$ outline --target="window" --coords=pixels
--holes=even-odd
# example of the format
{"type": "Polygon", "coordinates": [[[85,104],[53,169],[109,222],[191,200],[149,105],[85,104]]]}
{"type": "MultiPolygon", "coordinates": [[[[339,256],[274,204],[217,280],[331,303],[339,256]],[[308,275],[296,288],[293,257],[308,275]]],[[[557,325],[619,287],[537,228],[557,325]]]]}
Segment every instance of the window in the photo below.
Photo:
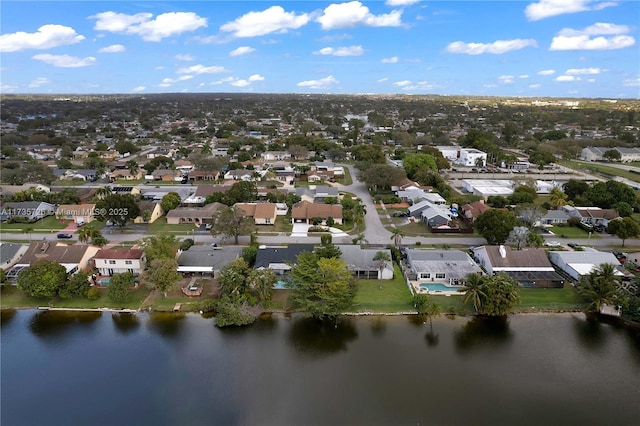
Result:
{"type": "Polygon", "coordinates": [[[431,274],[429,273],[421,273],[420,276],[420,278],[425,279],[427,279],[431,277],[431,274]]]}
{"type": "Polygon", "coordinates": [[[132,265],[132,261],[130,260],[126,260],[125,263],[127,265],[132,265]]]}
{"type": "Polygon", "coordinates": [[[271,224],[271,218],[265,218],[265,224],[271,224]]]}
{"type": "Polygon", "coordinates": [[[114,260],[109,260],[109,264],[111,265],[115,265],[116,263],[116,261],[114,260]]]}
{"type": "Polygon", "coordinates": [[[445,273],[436,273],[435,276],[435,278],[440,279],[444,279],[445,277],[445,273]]]}

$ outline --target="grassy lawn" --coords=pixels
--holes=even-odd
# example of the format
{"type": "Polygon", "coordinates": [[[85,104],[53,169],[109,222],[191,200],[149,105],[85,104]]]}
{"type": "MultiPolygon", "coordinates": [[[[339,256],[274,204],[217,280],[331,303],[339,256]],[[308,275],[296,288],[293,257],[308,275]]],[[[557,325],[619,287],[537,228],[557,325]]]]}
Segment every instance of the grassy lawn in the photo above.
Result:
{"type": "Polygon", "coordinates": [[[394,265],[394,280],[382,280],[382,290],[379,288],[380,284],[379,280],[358,280],[358,291],[354,303],[354,310],[358,312],[374,312],[383,313],[405,311],[409,311],[413,310],[412,297],[401,272],[398,266],[394,265]]]}
{"type": "Polygon", "coordinates": [[[143,286],[139,288],[131,291],[131,297],[128,302],[118,303],[111,301],[108,296],[108,288],[100,289],[100,297],[96,300],[89,300],[85,298],[59,299],[52,304],[51,307],[62,308],[78,308],[95,309],[102,308],[125,309],[132,309],[136,310],[140,308],[142,303],[149,294],[151,290],[148,288],[143,286]]]}
{"type": "MultiPolygon", "coordinates": [[[[563,234],[568,238],[589,238],[589,233],[583,229],[578,227],[568,227],[570,226],[562,227],[554,226],[549,228],[548,229],[554,234],[561,239],[563,234]]],[[[593,232],[590,238],[600,238],[597,233],[593,232]]]]}
{"type": "Polygon", "coordinates": [[[515,308],[516,312],[521,311],[544,310],[561,310],[584,309],[586,305],[571,285],[565,284],[564,288],[560,289],[524,289],[519,289],[520,297],[521,301],[520,305],[515,308]]]}
{"type": "Polygon", "coordinates": [[[34,233],[41,232],[51,232],[51,231],[63,229],[67,227],[67,221],[59,221],[53,216],[48,216],[36,222],[32,223],[9,223],[11,224],[4,223],[0,224],[0,230],[3,232],[22,232],[24,228],[31,227],[34,233]]]}
{"type": "Polygon", "coordinates": [[[191,234],[197,229],[195,225],[189,224],[167,224],[167,221],[165,217],[162,217],[152,223],[147,225],[147,234],[172,233],[187,235],[191,234]]]}
{"type": "Polygon", "coordinates": [[[257,231],[260,233],[274,233],[283,232],[290,233],[294,226],[290,223],[290,219],[284,216],[277,216],[274,225],[264,225],[256,226],[257,231]]]}
{"type": "Polygon", "coordinates": [[[563,163],[572,168],[585,171],[595,171],[608,176],[618,176],[623,177],[636,182],[640,182],[640,174],[630,172],[627,170],[608,166],[596,163],[584,163],[573,161],[563,161],[563,163]]]}
{"type": "Polygon", "coordinates": [[[352,178],[350,174],[350,170],[346,167],[344,167],[344,177],[340,179],[338,179],[338,182],[344,185],[351,185],[353,182],[352,178]]]}
{"type": "Polygon", "coordinates": [[[30,297],[20,290],[15,286],[3,285],[0,290],[0,306],[3,308],[23,308],[43,306],[47,306],[51,299],[39,299],[30,297]]]}

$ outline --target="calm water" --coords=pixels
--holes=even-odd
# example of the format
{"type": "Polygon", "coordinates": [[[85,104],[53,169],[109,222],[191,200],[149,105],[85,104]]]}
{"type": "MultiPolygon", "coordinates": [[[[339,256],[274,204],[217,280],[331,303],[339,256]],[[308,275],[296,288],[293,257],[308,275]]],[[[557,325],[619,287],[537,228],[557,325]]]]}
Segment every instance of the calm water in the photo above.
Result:
{"type": "Polygon", "coordinates": [[[632,331],[586,320],[583,314],[515,316],[502,323],[467,318],[435,318],[432,327],[411,317],[341,319],[337,328],[301,318],[264,320],[247,329],[218,330],[212,320],[193,315],[146,315],[20,311],[3,311],[1,334],[1,425],[323,425],[637,425],[640,417],[640,336],[632,331]]]}

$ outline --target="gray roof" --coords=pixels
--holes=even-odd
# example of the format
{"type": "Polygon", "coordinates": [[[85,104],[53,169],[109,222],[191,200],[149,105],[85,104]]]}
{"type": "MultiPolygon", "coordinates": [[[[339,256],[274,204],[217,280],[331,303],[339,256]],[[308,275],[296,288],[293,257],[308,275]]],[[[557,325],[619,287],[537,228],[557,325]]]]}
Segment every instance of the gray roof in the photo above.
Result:
{"type": "Polygon", "coordinates": [[[304,251],[312,252],[314,249],[314,245],[310,244],[296,244],[283,247],[265,247],[261,246],[257,252],[255,266],[256,269],[262,267],[267,268],[270,264],[281,263],[294,262],[298,254],[304,251]]]}
{"type": "Polygon", "coordinates": [[[209,245],[194,245],[187,250],[181,253],[178,259],[178,266],[207,267],[213,267],[214,272],[215,271],[219,270],[233,260],[239,257],[243,247],[233,246],[227,246],[215,248],[209,245]]]}
{"type": "Polygon", "coordinates": [[[3,264],[12,260],[13,258],[24,245],[17,243],[0,243],[0,264],[3,264]]]}
{"type": "Polygon", "coordinates": [[[426,272],[443,272],[447,274],[448,278],[456,278],[460,279],[471,273],[482,273],[481,268],[464,252],[457,250],[429,250],[407,249],[407,259],[412,269],[415,273],[426,272]]]}
{"type": "Polygon", "coordinates": [[[613,254],[608,252],[603,252],[595,250],[596,249],[589,250],[585,247],[584,251],[549,251],[549,257],[554,264],[554,260],[561,259],[564,263],[571,264],[592,264],[597,266],[604,263],[610,263],[616,265],[620,263],[613,254]]]}
{"type": "MultiPolygon", "coordinates": [[[[341,250],[341,254],[340,258],[346,263],[349,270],[378,270],[377,261],[373,260],[377,252],[381,251],[388,254],[390,260],[392,257],[389,249],[379,249],[363,248],[358,245],[335,245],[341,250]]],[[[393,270],[393,266],[392,261],[387,261],[385,269],[393,270]]]]}
{"type": "Polygon", "coordinates": [[[434,205],[431,202],[424,200],[412,205],[408,208],[409,214],[413,216],[415,213],[419,213],[425,209],[434,205]]]}
{"type": "Polygon", "coordinates": [[[570,217],[565,211],[559,210],[550,210],[543,216],[542,217],[543,219],[547,218],[548,219],[567,219],[570,217]]]}

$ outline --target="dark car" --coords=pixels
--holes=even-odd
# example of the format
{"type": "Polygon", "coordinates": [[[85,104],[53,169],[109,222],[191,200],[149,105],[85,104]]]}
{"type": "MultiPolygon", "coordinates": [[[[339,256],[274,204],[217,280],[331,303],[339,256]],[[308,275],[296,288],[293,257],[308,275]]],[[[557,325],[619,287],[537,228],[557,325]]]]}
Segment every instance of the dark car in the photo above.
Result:
{"type": "Polygon", "coordinates": [[[568,243],[567,245],[571,248],[575,249],[580,246],[576,243],[568,243]]]}
{"type": "Polygon", "coordinates": [[[58,233],[57,236],[58,239],[69,239],[73,238],[73,235],[68,233],[58,233]]]}

